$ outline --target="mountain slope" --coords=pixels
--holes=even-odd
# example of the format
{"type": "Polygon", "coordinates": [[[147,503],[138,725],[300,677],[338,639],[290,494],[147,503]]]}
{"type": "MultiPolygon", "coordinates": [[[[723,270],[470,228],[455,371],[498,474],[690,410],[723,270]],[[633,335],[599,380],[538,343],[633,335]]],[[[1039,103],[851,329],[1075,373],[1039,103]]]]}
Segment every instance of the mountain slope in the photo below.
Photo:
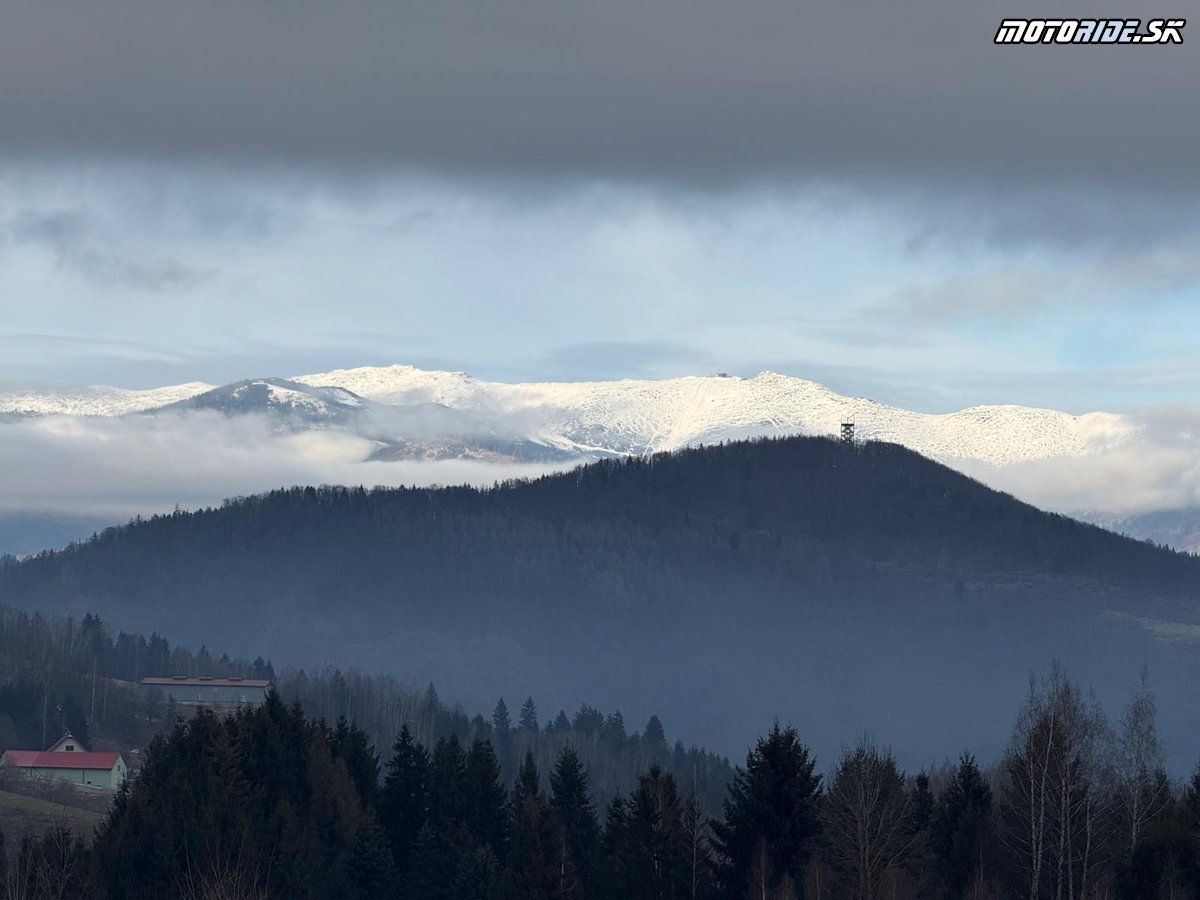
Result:
{"type": "Polygon", "coordinates": [[[265,414],[277,416],[295,425],[314,425],[335,424],[353,426],[358,418],[367,409],[367,402],[351,392],[339,387],[314,387],[277,378],[247,380],[213,389],[153,410],[161,411],[213,410],[230,415],[265,414]]]}
{"type": "MultiPolygon", "coordinates": [[[[815,382],[766,372],[751,378],[720,376],[590,382],[508,384],[478,380],[462,373],[428,371],[399,365],[338,370],[283,379],[260,379],[219,387],[196,383],[149,391],[91,388],[75,393],[0,395],[0,414],[114,416],[162,408],[215,407],[230,411],[251,409],[292,418],[302,407],[316,409],[310,390],[336,389],[341,395],[327,395],[313,425],[344,420],[349,428],[360,418],[327,413],[357,399],[369,401],[376,413],[388,407],[440,406],[485,421],[491,430],[535,448],[529,458],[537,459],[551,447],[555,458],[640,454],[757,436],[836,434],[844,421],[855,421],[860,437],[898,443],[941,461],[979,460],[994,465],[1054,457],[1078,457],[1098,453],[1131,438],[1136,428],[1121,416],[1100,412],[1077,416],[1056,411],[1015,406],[982,406],[942,415],[917,413],[858,398],[844,397],[815,382]]],[[[429,455],[406,434],[371,433],[370,438],[396,438],[418,458],[429,455]]],[[[435,444],[456,434],[427,434],[435,444]]]]}
{"type": "Polygon", "coordinates": [[[1136,538],[1171,547],[1194,554],[1200,554],[1200,507],[1193,506],[1181,509],[1162,510],[1132,515],[1097,514],[1084,516],[1085,520],[1110,530],[1136,538]]]}
{"type": "Polygon", "coordinates": [[[386,405],[433,401],[451,407],[524,419],[534,439],[584,452],[638,454],[755,436],[837,434],[843,421],[855,421],[860,436],[900,444],[939,460],[974,459],[1000,465],[1020,460],[1082,455],[1099,451],[1129,437],[1133,427],[1119,416],[1103,413],[1074,416],[1060,412],[1011,406],[983,406],[943,415],[914,413],[861,398],[846,398],[812,381],[765,372],[749,379],[721,376],[600,382],[508,384],[481,381],[461,373],[429,372],[405,366],[340,370],[294,378],[302,384],[339,386],[386,405]]]}
{"type": "Polygon", "coordinates": [[[63,415],[78,416],[117,416],[160,408],[212,390],[216,386],[200,382],[182,384],[147,390],[133,390],[104,386],[93,386],[81,389],[55,392],[23,391],[0,394],[0,415],[25,416],[63,415]]]}
{"type": "Polygon", "coordinates": [[[897,446],[873,443],[854,447],[823,439],[801,438],[720,446],[643,459],[599,462],[569,473],[482,491],[465,488],[388,490],[296,489],[232,502],[217,510],[162,517],[107,532],[88,544],[0,569],[0,601],[20,607],[78,613],[94,611],[122,626],[171,630],[189,642],[217,642],[238,652],[269,652],[277,661],[350,663],[433,679],[474,705],[496,695],[548,694],[551,704],[585,696],[640,716],[640,704],[670,709],[688,736],[736,752],[736,734],[754,734],[764,717],[780,714],[802,724],[820,749],[831,752],[870,723],[916,754],[981,734],[998,746],[1029,671],[1058,656],[1103,692],[1119,692],[1148,658],[1155,667],[1169,736],[1194,722],[1194,645],[1161,643],[1144,625],[1168,623],[1184,634],[1200,625],[1200,562],[1029,507],[897,446]]]}

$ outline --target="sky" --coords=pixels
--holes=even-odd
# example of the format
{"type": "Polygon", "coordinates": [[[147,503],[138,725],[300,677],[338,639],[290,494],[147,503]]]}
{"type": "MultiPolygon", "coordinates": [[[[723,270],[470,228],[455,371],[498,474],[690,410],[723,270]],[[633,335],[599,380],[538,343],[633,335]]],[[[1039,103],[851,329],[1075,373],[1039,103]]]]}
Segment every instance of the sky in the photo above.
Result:
{"type": "MultiPolygon", "coordinates": [[[[993,402],[1123,412],[1195,404],[1200,372],[1200,172],[1194,163],[1200,34],[1179,46],[993,46],[999,18],[979,4],[814,4],[777,0],[487,4],[465,0],[288,0],[95,0],[5,0],[0,56],[0,390],[88,383],[143,387],[197,380],[213,382],[399,362],[502,380],[570,380],[772,370],[821,381],[839,391],[930,412],[993,402]]],[[[1187,10],[1071,1],[1056,14],[1185,15],[1187,10]]]]}

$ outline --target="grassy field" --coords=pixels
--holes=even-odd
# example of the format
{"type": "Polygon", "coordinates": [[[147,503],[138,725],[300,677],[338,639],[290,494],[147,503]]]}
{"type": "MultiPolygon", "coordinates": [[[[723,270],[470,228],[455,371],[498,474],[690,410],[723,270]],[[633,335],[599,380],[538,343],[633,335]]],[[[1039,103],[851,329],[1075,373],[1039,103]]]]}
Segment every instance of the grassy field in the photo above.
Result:
{"type": "Polygon", "coordinates": [[[92,797],[81,801],[81,805],[71,805],[77,801],[57,790],[53,799],[45,799],[25,793],[19,793],[0,789],[0,828],[10,846],[16,844],[26,835],[38,836],[53,827],[64,826],[83,837],[90,839],[94,829],[104,814],[92,797]]]}

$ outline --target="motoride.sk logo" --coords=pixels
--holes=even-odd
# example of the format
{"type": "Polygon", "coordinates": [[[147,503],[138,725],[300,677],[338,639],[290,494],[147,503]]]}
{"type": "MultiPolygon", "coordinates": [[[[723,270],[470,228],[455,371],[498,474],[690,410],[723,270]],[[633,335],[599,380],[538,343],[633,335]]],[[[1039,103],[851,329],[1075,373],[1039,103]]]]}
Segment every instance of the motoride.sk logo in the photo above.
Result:
{"type": "Polygon", "coordinates": [[[994,44],[1180,44],[1186,19],[1148,19],[1143,30],[1141,19],[1027,19],[1013,18],[1003,20],[995,37],[994,44]]]}

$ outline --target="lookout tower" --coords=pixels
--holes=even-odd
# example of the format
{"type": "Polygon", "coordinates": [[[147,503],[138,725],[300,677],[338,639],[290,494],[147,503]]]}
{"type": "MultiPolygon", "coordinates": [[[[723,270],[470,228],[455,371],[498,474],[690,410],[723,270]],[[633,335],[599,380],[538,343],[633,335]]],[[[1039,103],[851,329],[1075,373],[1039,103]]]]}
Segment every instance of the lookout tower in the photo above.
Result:
{"type": "Polygon", "coordinates": [[[853,445],[855,440],[855,426],[853,422],[843,422],[841,425],[841,432],[840,439],[843,444],[853,445]]]}

